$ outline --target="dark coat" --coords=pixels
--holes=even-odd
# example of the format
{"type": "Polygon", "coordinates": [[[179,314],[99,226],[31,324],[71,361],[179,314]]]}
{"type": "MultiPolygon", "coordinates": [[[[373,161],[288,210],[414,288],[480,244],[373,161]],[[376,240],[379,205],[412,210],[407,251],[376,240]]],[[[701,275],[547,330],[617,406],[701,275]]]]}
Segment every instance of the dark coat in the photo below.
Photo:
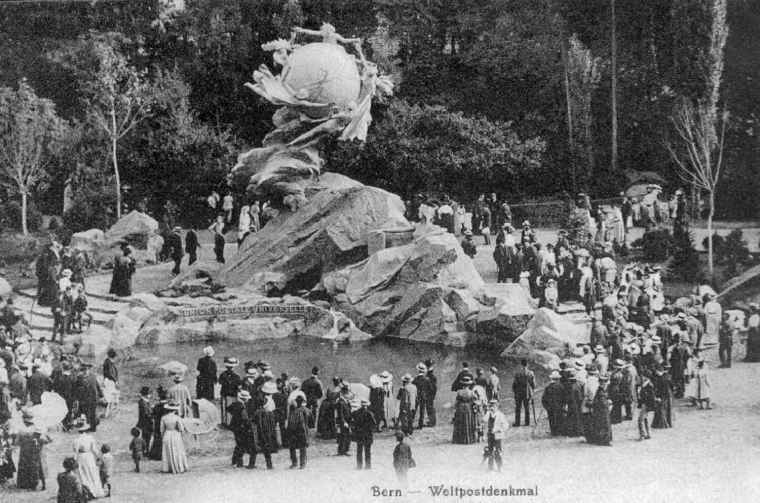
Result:
{"type": "Polygon", "coordinates": [[[14,371],[9,376],[9,388],[11,397],[16,398],[20,400],[25,403],[27,399],[27,379],[18,371],[14,371]]]}
{"type": "Polygon", "coordinates": [[[583,435],[582,413],[581,409],[584,398],[582,385],[576,381],[567,381],[564,386],[563,404],[565,412],[564,429],[564,434],[571,437],[583,435]]]}
{"type": "Polygon", "coordinates": [[[514,377],[512,388],[515,397],[524,398],[522,397],[531,398],[535,386],[535,377],[533,372],[526,367],[524,367],[517,371],[514,377]]]}
{"type": "Polygon", "coordinates": [[[352,416],[353,430],[353,441],[367,443],[371,444],[373,440],[373,432],[377,429],[377,424],[374,415],[366,408],[363,407],[353,412],[352,416]]]}
{"type": "Polygon", "coordinates": [[[264,410],[264,408],[260,407],[253,412],[252,417],[253,427],[255,430],[256,446],[257,452],[270,453],[277,452],[278,447],[275,424],[276,424],[274,413],[264,410]]]}
{"type": "Polygon", "coordinates": [[[652,411],[655,409],[657,402],[656,400],[655,389],[650,380],[642,385],[639,391],[639,407],[646,404],[647,410],[652,411]]]}
{"type": "Polygon", "coordinates": [[[199,398],[204,398],[210,400],[214,400],[214,386],[217,381],[217,367],[215,362],[211,356],[204,356],[198,360],[197,367],[199,374],[196,383],[196,396],[199,398]]]}
{"type": "Polygon", "coordinates": [[[227,397],[232,396],[236,396],[242,382],[241,377],[232,370],[228,369],[219,375],[218,381],[219,381],[221,388],[220,395],[227,397]]]}
{"type": "Polygon", "coordinates": [[[171,232],[167,237],[166,245],[169,251],[170,257],[174,260],[181,260],[184,254],[181,236],[175,232],[171,232]]]}
{"type": "Polygon", "coordinates": [[[132,257],[123,255],[114,259],[114,265],[112,279],[109,291],[110,294],[121,296],[127,296],[131,295],[131,278],[135,271],[135,262],[132,257]]]}
{"type": "Polygon", "coordinates": [[[336,413],[336,423],[338,431],[343,432],[347,431],[350,427],[352,421],[351,410],[350,404],[344,399],[340,398],[336,401],[335,409],[336,413]]]}
{"type": "Polygon", "coordinates": [[[67,403],[67,404],[74,400],[74,392],[76,381],[76,377],[70,373],[66,374],[60,372],[54,379],[52,385],[52,389],[64,399],[67,403]]]}
{"type": "Polygon", "coordinates": [[[138,428],[143,432],[143,439],[147,442],[151,438],[147,435],[153,432],[153,414],[152,407],[149,401],[140,398],[138,401],[138,420],[136,426],[138,428]]]}
{"type": "Polygon", "coordinates": [[[552,382],[546,387],[542,396],[542,406],[546,409],[549,414],[561,410],[563,403],[563,387],[561,383],[557,382],[552,382]]]}
{"type": "Polygon", "coordinates": [[[109,358],[106,358],[103,364],[103,377],[111,380],[118,384],[118,375],[119,373],[115,363],[109,358]]]}
{"type": "Polygon", "coordinates": [[[80,375],[77,379],[75,389],[75,398],[80,402],[80,406],[83,405],[96,406],[98,402],[98,398],[102,396],[102,392],[100,387],[94,374],[90,374],[86,376],[80,375]]]}
{"type": "Polygon", "coordinates": [[[38,370],[36,370],[28,380],[28,386],[30,399],[35,406],[41,403],[41,395],[45,392],[50,390],[52,385],[50,378],[38,370]]]}
{"type": "Polygon", "coordinates": [[[78,476],[72,471],[58,473],[57,480],[58,486],[57,503],[86,503],[87,499],[85,496],[84,490],[78,476]]]}
{"type": "Polygon", "coordinates": [[[310,411],[304,406],[292,408],[288,416],[287,432],[288,438],[288,447],[298,449],[308,447],[308,426],[310,411]]]}
{"type": "Polygon", "coordinates": [[[312,376],[305,380],[302,385],[301,389],[304,393],[306,397],[307,406],[315,406],[319,399],[323,398],[323,388],[322,384],[318,378],[312,375],[312,376]]]}
{"type": "Polygon", "coordinates": [[[197,250],[198,246],[198,240],[197,233],[192,229],[187,232],[185,239],[185,248],[188,254],[195,254],[197,250]]]}
{"type": "Polygon", "coordinates": [[[393,456],[393,464],[396,471],[405,471],[416,466],[416,464],[412,456],[412,452],[410,446],[404,443],[398,443],[394,449],[393,456]]]}
{"type": "Polygon", "coordinates": [[[416,402],[415,409],[419,409],[419,404],[424,402],[426,403],[432,401],[432,387],[429,378],[423,374],[419,374],[412,380],[412,384],[417,388],[417,397],[416,402]]]}
{"type": "Polygon", "coordinates": [[[453,382],[451,387],[451,391],[454,392],[458,391],[464,387],[461,383],[462,379],[466,376],[473,378],[473,375],[469,368],[464,368],[466,369],[461,370],[453,382]]]}

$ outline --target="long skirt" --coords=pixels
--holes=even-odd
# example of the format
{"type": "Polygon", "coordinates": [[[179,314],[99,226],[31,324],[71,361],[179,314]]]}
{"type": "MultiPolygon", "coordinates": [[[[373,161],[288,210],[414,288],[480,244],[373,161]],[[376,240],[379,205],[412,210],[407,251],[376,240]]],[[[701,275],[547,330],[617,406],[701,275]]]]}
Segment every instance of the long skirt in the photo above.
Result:
{"type": "Polygon", "coordinates": [[[672,419],[672,399],[670,396],[662,400],[656,407],[653,420],[650,427],[659,429],[666,428],[670,428],[673,426],[672,419]]]}
{"type": "Polygon", "coordinates": [[[87,488],[94,498],[98,498],[106,495],[101,482],[99,469],[94,454],[90,451],[77,453],[76,457],[78,466],[77,470],[81,481],[82,485],[87,488]]]}
{"type": "Polygon", "coordinates": [[[39,449],[30,442],[29,445],[22,445],[19,453],[19,457],[17,477],[17,487],[20,489],[36,489],[39,482],[45,480],[45,473],[39,449]]]}
{"type": "Polygon", "coordinates": [[[329,400],[323,400],[319,408],[317,426],[317,434],[320,439],[333,439],[336,437],[336,433],[334,415],[334,403],[329,400]]]}
{"type": "Polygon", "coordinates": [[[174,430],[169,430],[164,433],[162,441],[162,471],[168,473],[182,473],[188,470],[188,462],[184,444],[181,432],[174,430]]]}
{"type": "Polygon", "coordinates": [[[160,429],[154,430],[152,442],[148,457],[152,460],[162,461],[163,441],[162,435],[160,429]]]}
{"type": "Polygon", "coordinates": [[[747,340],[746,345],[746,352],[745,361],[750,362],[760,362],[760,330],[756,329],[750,329],[747,340]]]}
{"type": "Polygon", "coordinates": [[[586,439],[589,444],[598,445],[610,445],[612,441],[612,431],[610,419],[610,413],[605,399],[605,403],[599,404],[594,404],[592,413],[588,415],[589,422],[587,428],[586,435],[586,439]]]}
{"type": "Polygon", "coordinates": [[[453,444],[471,444],[477,441],[475,418],[475,414],[470,404],[458,405],[455,410],[454,417],[454,426],[452,440],[453,444]]]}

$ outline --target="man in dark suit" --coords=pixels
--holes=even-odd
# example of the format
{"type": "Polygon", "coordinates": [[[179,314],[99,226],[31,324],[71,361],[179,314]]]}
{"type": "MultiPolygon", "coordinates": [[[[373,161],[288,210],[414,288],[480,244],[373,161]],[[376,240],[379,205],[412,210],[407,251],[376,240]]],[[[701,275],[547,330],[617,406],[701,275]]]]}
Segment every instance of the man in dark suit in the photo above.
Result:
{"type": "Polygon", "coordinates": [[[434,403],[438,388],[437,383],[437,378],[434,374],[434,362],[430,359],[426,359],[424,363],[427,368],[427,377],[430,384],[429,393],[429,397],[426,404],[427,406],[428,426],[433,428],[436,424],[436,413],[434,403]]]}
{"type": "Polygon", "coordinates": [[[115,350],[109,349],[107,353],[107,357],[104,361],[103,366],[103,375],[104,379],[109,379],[115,383],[118,383],[118,369],[114,361],[117,355],[115,350]]]}
{"type": "Polygon", "coordinates": [[[353,432],[353,438],[356,443],[356,457],[357,469],[371,469],[371,448],[373,441],[373,432],[377,429],[377,424],[373,414],[369,410],[369,400],[361,399],[361,407],[352,414],[353,432]]]}
{"type": "Polygon", "coordinates": [[[238,360],[233,357],[225,357],[224,360],[225,371],[220,374],[218,380],[220,384],[221,406],[221,419],[223,425],[229,425],[229,419],[227,411],[228,403],[232,402],[231,397],[235,397],[239,390],[241,383],[241,377],[233,370],[238,364],[238,360]]]}
{"type": "Polygon", "coordinates": [[[188,261],[188,265],[191,265],[197,261],[197,250],[199,247],[198,237],[196,231],[193,229],[189,229],[185,237],[185,250],[189,257],[188,261]]]}
{"type": "Polygon", "coordinates": [[[306,407],[311,411],[311,415],[309,419],[309,427],[312,428],[315,426],[315,421],[318,411],[319,401],[324,395],[322,384],[318,377],[319,372],[319,368],[315,366],[312,369],[312,375],[303,382],[301,389],[304,393],[306,397],[306,407]]]}
{"type": "Polygon", "coordinates": [[[143,446],[145,456],[149,455],[149,441],[153,433],[153,409],[150,400],[150,396],[151,392],[149,387],[141,387],[140,396],[138,403],[138,420],[136,426],[141,432],[141,437],[144,441],[143,446]]]}
{"type": "Polygon", "coordinates": [[[336,423],[338,450],[337,454],[340,456],[348,456],[350,442],[351,420],[352,422],[351,407],[348,401],[347,396],[349,390],[347,384],[343,384],[340,394],[336,402],[336,423]]]}
{"type": "Polygon", "coordinates": [[[171,233],[167,237],[167,245],[171,259],[173,260],[175,264],[171,274],[178,275],[180,272],[180,264],[184,255],[184,251],[182,245],[182,240],[180,234],[182,228],[175,226],[171,233]]]}
{"type": "Polygon", "coordinates": [[[525,414],[525,419],[524,426],[530,426],[530,416],[529,407],[535,386],[535,380],[534,373],[528,367],[527,360],[523,359],[521,362],[521,367],[515,375],[512,388],[516,403],[515,414],[515,419],[514,426],[520,426],[520,420],[521,408],[524,408],[525,414]]]}
{"type": "Polygon", "coordinates": [[[412,384],[416,386],[417,390],[416,405],[416,409],[419,413],[418,425],[418,429],[422,429],[424,425],[424,418],[429,409],[429,405],[428,405],[432,398],[432,390],[430,381],[427,375],[427,368],[423,363],[419,363],[416,367],[418,374],[412,381],[412,384]]]}
{"type": "Polygon", "coordinates": [[[76,382],[75,397],[79,404],[79,412],[86,417],[87,422],[90,426],[90,432],[95,432],[99,421],[97,414],[97,408],[98,400],[103,394],[95,376],[91,371],[92,364],[84,363],[81,366],[81,372],[76,382]]]}
{"type": "Polygon", "coordinates": [[[36,364],[33,368],[33,372],[28,381],[28,386],[30,398],[33,405],[37,405],[41,404],[41,397],[43,393],[50,390],[52,383],[48,376],[42,373],[36,364]]]}
{"type": "Polygon", "coordinates": [[[71,417],[74,413],[76,376],[72,372],[72,364],[68,361],[63,361],[60,366],[61,371],[55,374],[52,384],[52,389],[65,400],[69,412],[62,422],[64,429],[68,429],[71,421],[71,417]]]}

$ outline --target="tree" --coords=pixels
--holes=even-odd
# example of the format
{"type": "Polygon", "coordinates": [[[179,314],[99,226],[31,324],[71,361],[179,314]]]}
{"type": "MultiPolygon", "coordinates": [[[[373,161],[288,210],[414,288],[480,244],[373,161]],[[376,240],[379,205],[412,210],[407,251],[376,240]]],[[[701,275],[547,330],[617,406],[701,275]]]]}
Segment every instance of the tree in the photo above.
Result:
{"type": "Polygon", "coordinates": [[[38,97],[26,81],[21,80],[16,90],[5,87],[0,88],[0,180],[10,185],[12,189],[21,195],[21,215],[22,231],[24,235],[28,234],[27,214],[28,200],[32,190],[46,177],[45,168],[60,147],[67,128],[67,123],[56,114],[55,106],[50,100],[38,97]]]}
{"type": "Polygon", "coordinates": [[[114,176],[116,199],[116,219],[121,218],[121,183],[117,151],[119,143],[134,127],[149,116],[151,105],[153,101],[151,85],[146,72],[137,70],[128,64],[127,59],[111,45],[102,41],[95,41],[92,46],[97,62],[97,67],[89,80],[84,84],[85,101],[89,118],[95,126],[105,133],[109,142],[111,159],[114,176]]]}
{"type": "Polygon", "coordinates": [[[702,68],[703,96],[695,102],[685,97],[679,102],[671,119],[677,136],[682,146],[680,151],[668,143],[667,148],[679,169],[679,173],[684,180],[692,184],[698,190],[706,192],[708,198],[709,210],[707,221],[708,243],[708,269],[711,277],[714,269],[712,224],[715,213],[715,195],[723,164],[725,135],[728,113],[724,107],[722,114],[718,115],[718,105],[724,65],[724,48],[728,33],[726,21],[726,0],[709,0],[709,10],[711,25],[709,44],[699,53],[699,60],[702,68]],[[721,127],[720,136],[716,133],[719,122],[721,127]]]}

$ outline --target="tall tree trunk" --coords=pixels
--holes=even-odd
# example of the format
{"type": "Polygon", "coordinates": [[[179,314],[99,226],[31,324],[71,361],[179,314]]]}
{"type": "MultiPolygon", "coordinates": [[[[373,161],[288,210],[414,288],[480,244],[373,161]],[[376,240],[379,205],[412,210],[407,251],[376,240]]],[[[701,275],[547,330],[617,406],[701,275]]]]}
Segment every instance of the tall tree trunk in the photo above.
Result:
{"type": "Polygon", "coordinates": [[[111,117],[112,122],[111,139],[111,147],[112,161],[115,178],[116,202],[116,216],[117,222],[121,217],[121,191],[120,176],[118,167],[117,152],[118,135],[116,117],[115,107],[112,100],[111,117]]]}
{"type": "Polygon", "coordinates": [[[569,65],[568,48],[568,43],[566,35],[563,28],[561,47],[561,56],[563,67],[563,80],[566,103],[567,124],[568,132],[568,150],[569,154],[571,183],[573,193],[577,193],[576,166],[575,160],[574,131],[570,91],[569,65]]]}
{"type": "Polygon", "coordinates": [[[707,221],[708,245],[708,268],[710,279],[712,281],[714,272],[713,265],[713,232],[712,228],[714,213],[714,202],[715,196],[714,191],[710,191],[708,196],[709,206],[710,204],[707,221]]]}
{"type": "Polygon", "coordinates": [[[617,97],[617,53],[616,30],[616,0],[611,0],[611,117],[611,144],[611,168],[613,173],[617,172],[618,158],[618,148],[617,97]]]}
{"type": "Polygon", "coordinates": [[[23,188],[21,188],[21,216],[22,232],[24,236],[28,236],[28,219],[27,215],[28,209],[28,204],[27,197],[28,199],[27,191],[23,188]]]}

